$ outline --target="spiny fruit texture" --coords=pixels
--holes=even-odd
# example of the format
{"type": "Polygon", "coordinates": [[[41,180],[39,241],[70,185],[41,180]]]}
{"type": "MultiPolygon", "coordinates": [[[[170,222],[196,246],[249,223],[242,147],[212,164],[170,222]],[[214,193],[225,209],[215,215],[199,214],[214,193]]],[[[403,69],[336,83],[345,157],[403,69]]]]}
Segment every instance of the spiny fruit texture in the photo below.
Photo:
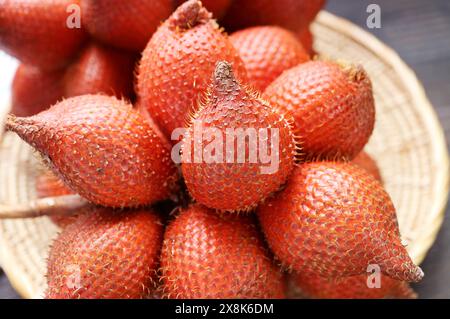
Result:
{"type": "MultiPolygon", "coordinates": [[[[201,1],[204,7],[209,11],[213,13],[213,17],[216,19],[223,17],[226,12],[232,1],[233,0],[203,0],[201,1]]],[[[175,4],[176,8],[177,7],[182,4],[186,0],[174,0],[175,4]]]]}
{"type": "Polygon", "coordinates": [[[352,161],[352,163],[364,169],[371,174],[379,181],[383,184],[383,182],[378,166],[376,162],[369,154],[364,151],[361,151],[352,161]]]}
{"type": "MultiPolygon", "coordinates": [[[[73,192],[65,186],[61,179],[58,178],[51,170],[45,170],[36,176],[35,184],[36,192],[38,198],[52,197],[56,196],[60,196],[72,194],[73,192]]],[[[57,225],[62,228],[64,228],[75,221],[78,215],[64,215],[64,211],[59,214],[50,216],[50,219],[57,225]]]]}
{"type": "Polygon", "coordinates": [[[237,50],[245,65],[249,82],[252,86],[261,92],[284,71],[299,64],[309,60],[309,56],[294,34],[287,30],[276,26],[262,26],[249,28],[235,32],[230,37],[231,42],[237,50]]]}
{"type": "Polygon", "coordinates": [[[125,1],[121,0],[81,0],[81,8],[83,24],[91,35],[105,43],[121,48],[137,51],[141,51],[145,46],[161,22],[169,16],[172,10],[172,5],[171,0],[129,0],[125,1]]]}
{"type": "Polygon", "coordinates": [[[314,56],[315,52],[313,46],[314,39],[312,34],[309,28],[304,28],[297,33],[297,38],[301,43],[306,51],[310,56],[314,56]]]}
{"type": "Polygon", "coordinates": [[[104,299],[117,298],[143,298],[148,297],[155,285],[155,280],[163,234],[163,227],[160,217],[151,210],[127,211],[116,212],[107,208],[92,208],[92,211],[85,212],[72,224],[66,227],[55,241],[51,249],[48,261],[47,277],[48,287],[45,298],[52,299],[89,299],[100,298],[104,299]]]}
{"type": "Polygon", "coordinates": [[[298,167],[290,178],[285,189],[258,208],[258,215],[260,223],[270,247],[285,267],[299,272],[312,273],[326,277],[335,277],[364,274],[369,264],[377,264],[383,273],[394,279],[406,281],[419,281],[423,276],[421,269],[413,263],[401,241],[394,207],[388,195],[377,180],[364,170],[351,164],[338,162],[305,163],[298,167]]]}
{"type": "Polygon", "coordinates": [[[165,233],[161,257],[163,291],[166,298],[284,298],[284,285],[283,276],[279,269],[274,265],[252,218],[244,216],[226,214],[221,215],[200,205],[192,205],[179,213],[175,220],[170,223],[165,233]]]}
{"type": "Polygon", "coordinates": [[[224,20],[227,29],[236,30],[257,25],[278,25],[295,32],[308,26],[313,20],[325,3],[325,0],[241,0],[237,1],[233,1],[224,20]]]}
{"type": "Polygon", "coordinates": [[[70,14],[66,10],[72,6],[80,4],[78,0],[54,0],[50,1],[34,0],[0,0],[0,48],[25,63],[35,65],[45,69],[56,69],[68,63],[72,57],[77,51],[85,38],[85,34],[82,28],[69,28],[67,24],[70,14]]]}
{"type": "Polygon", "coordinates": [[[344,66],[328,61],[311,61],[297,66],[286,71],[265,89],[264,95],[270,103],[289,113],[294,117],[296,133],[302,138],[302,150],[307,160],[345,158],[350,160],[358,154],[367,142],[373,130],[375,117],[375,110],[371,84],[367,74],[360,66],[344,66]]]}
{"type": "Polygon", "coordinates": [[[44,157],[49,165],[63,180],[68,187],[95,204],[114,207],[131,207],[148,204],[167,198],[172,194],[177,178],[177,170],[170,157],[168,145],[162,141],[155,131],[132,106],[116,98],[100,95],[85,95],[65,100],[53,106],[48,110],[31,117],[23,118],[8,116],[6,128],[17,133],[20,137],[37,149],[44,157]]]}
{"type": "Polygon", "coordinates": [[[169,140],[174,129],[185,127],[188,116],[207,87],[217,61],[223,60],[231,62],[238,76],[245,78],[245,67],[231,43],[221,31],[209,12],[201,6],[200,1],[190,0],[181,5],[159,29],[153,36],[143,53],[138,72],[137,82],[138,96],[140,108],[143,113],[151,116],[169,140]]]}
{"type": "MultiPolygon", "coordinates": [[[[416,294],[410,287],[408,283],[390,278],[384,275],[381,275],[379,287],[368,288],[368,274],[336,278],[326,278],[311,274],[292,274],[290,278],[295,286],[300,289],[303,294],[310,298],[327,299],[370,299],[393,298],[405,299],[406,298],[417,298],[416,294]]],[[[369,276],[369,281],[373,280],[369,276]]]]}
{"type": "Polygon", "coordinates": [[[48,108],[62,98],[63,94],[63,90],[61,82],[64,72],[60,70],[50,71],[45,71],[33,66],[22,64],[20,64],[15,74],[12,85],[12,108],[11,113],[18,116],[28,116],[36,114],[48,108]]]}
{"type": "Polygon", "coordinates": [[[296,149],[295,138],[291,130],[290,122],[280,113],[264,101],[255,93],[239,83],[234,76],[230,65],[226,62],[219,62],[213,76],[204,105],[202,105],[193,117],[192,124],[183,139],[182,150],[182,171],[188,190],[194,199],[208,207],[224,211],[247,211],[253,208],[270,194],[278,190],[293,170],[296,149]],[[215,140],[221,143],[214,152],[210,150],[212,144],[207,130],[217,130],[221,136],[213,135],[215,140]],[[271,159],[266,163],[262,161],[265,154],[269,154],[271,159]],[[203,156],[199,162],[196,158],[200,150],[203,156]],[[198,135],[199,127],[206,134],[198,135]],[[230,129],[237,134],[229,134],[230,129]],[[252,129],[255,135],[247,132],[252,129]],[[212,160],[208,159],[210,153],[212,160]]]}
{"type": "Polygon", "coordinates": [[[93,43],[84,49],[78,58],[68,69],[65,75],[64,80],[65,97],[69,97],[87,94],[103,93],[109,95],[113,95],[119,98],[124,97],[130,98],[133,94],[133,75],[135,60],[134,54],[107,47],[93,43]]]}

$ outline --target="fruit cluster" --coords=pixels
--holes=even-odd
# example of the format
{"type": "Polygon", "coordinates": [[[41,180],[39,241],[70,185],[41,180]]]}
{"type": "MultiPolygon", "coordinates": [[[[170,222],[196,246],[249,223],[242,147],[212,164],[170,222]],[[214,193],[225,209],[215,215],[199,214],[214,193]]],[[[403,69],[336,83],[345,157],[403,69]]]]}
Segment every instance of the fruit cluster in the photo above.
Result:
{"type": "Polygon", "coordinates": [[[325,3],[321,0],[203,0],[129,0],[0,0],[0,48],[21,60],[12,88],[12,113],[7,117],[5,129],[16,133],[38,151],[49,170],[36,178],[37,194],[42,198],[76,193],[91,203],[73,215],[52,217],[63,230],[51,247],[48,263],[46,298],[287,298],[299,292],[309,298],[352,298],[415,297],[407,282],[418,282],[424,274],[412,261],[401,241],[394,205],[384,189],[376,163],[363,150],[374,128],[375,108],[370,78],[360,65],[311,58],[313,52],[310,24],[325,3]],[[378,275],[381,286],[372,289],[369,279],[378,275]],[[77,27],[68,27],[67,18],[72,9],[71,24],[82,23],[77,27]],[[368,276],[368,266],[380,271],[368,276]]]}

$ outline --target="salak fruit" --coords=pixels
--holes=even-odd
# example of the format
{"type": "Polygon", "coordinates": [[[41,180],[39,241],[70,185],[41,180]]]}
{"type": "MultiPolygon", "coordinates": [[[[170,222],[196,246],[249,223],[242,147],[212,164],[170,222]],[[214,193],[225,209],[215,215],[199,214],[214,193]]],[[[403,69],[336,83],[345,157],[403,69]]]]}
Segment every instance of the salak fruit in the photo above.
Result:
{"type": "MultiPolygon", "coordinates": [[[[73,194],[71,190],[65,186],[61,179],[56,176],[52,171],[46,169],[42,171],[36,176],[35,183],[36,194],[38,198],[52,197],[73,194]]],[[[57,214],[50,216],[50,219],[57,225],[61,228],[63,228],[72,223],[76,220],[77,216],[76,214],[72,215],[65,215],[63,211],[61,214],[57,214]]]]}
{"type": "Polygon", "coordinates": [[[172,0],[129,0],[125,1],[121,0],[81,0],[81,6],[82,20],[85,27],[93,37],[106,43],[117,47],[140,52],[145,46],[161,22],[169,16],[172,10],[172,0]]]}
{"type": "Polygon", "coordinates": [[[352,163],[364,169],[374,176],[374,177],[382,183],[384,183],[383,182],[380,171],[376,162],[369,154],[364,151],[361,151],[352,161],[352,163]]]}
{"type": "Polygon", "coordinates": [[[15,57],[26,64],[31,64],[47,70],[52,69],[56,69],[68,63],[80,47],[85,37],[85,33],[83,29],[78,27],[74,24],[70,15],[70,9],[80,4],[78,0],[54,0],[50,1],[34,0],[0,0],[0,49],[15,57]]]}
{"type": "MultiPolygon", "coordinates": [[[[226,12],[232,1],[233,0],[203,0],[201,1],[203,5],[208,11],[212,12],[215,19],[219,19],[224,16],[226,12]]],[[[177,7],[182,4],[186,0],[174,0],[175,4],[176,8],[177,7]]]]}
{"type": "Polygon", "coordinates": [[[144,51],[138,68],[137,85],[139,108],[143,113],[152,117],[169,140],[175,128],[184,128],[190,113],[207,87],[217,61],[224,60],[231,62],[238,76],[245,78],[245,67],[231,43],[223,33],[209,12],[202,6],[200,1],[191,0],[182,4],[155,33],[144,51]]]}
{"type": "Polygon", "coordinates": [[[413,282],[420,281],[423,276],[422,270],[413,263],[401,241],[394,207],[389,196],[378,181],[366,171],[352,164],[337,162],[316,162],[301,164],[289,179],[285,189],[259,206],[257,211],[260,223],[269,245],[272,250],[286,268],[303,273],[311,273],[330,278],[363,274],[371,263],[378,265],[383,273],[394,279],[413,282]]]}
{"type": "Polygon", "coordinates": [[[123,97],[128,98],[132,97],[133,93],[133,75],[136,58],[134,54],[98,44],[92,43],[83,50],[80,55],[74,63],[70,65],[64,77],[64,87],[65,97],[70,97],[87,94],[94,94],[101,93],[109,95],[113,95],[119,98],[123,97]]]}
{"type": "Polygon", "coordinates": [[[12,84],[11,95],[12,108],[11,113],[18,116],[28,116],[36,114],[46,109],[55,103],[63,97],[63,90],[61,82],[64,72],[63,70],[58,70],[46,71],[30,65],[20,64],[16,71],[12,84]]]}
{"type": "Polygon", "coordinates": [[[270,103],[293,116],[296,133],[302,138],[302,150],[305,160],[330,159],[353,159],[362,149],[367,142],[373,130],[375,118],[375,109],[370,78],[361,66],[344,65],[328,61],[311,61],[299,65],[286,71],[267,87],[263,95],[270,103]]]}
{"type": "Polygon", "coordinates": [[[140,298],[148,297],[154,289],[164,228],[159,215],[150,209],[134,211],[114,211],[108,208],[86,208],[91,210],[81,214],[75,222],[65,228],[53,243],[48,259],[47,278],[48,288],[45,296],[49,299],[140,298]]]}
{"type": "Polygon", "coordinates": [[[193,116],[191,125],[182,140],[182,172],[189,192],[195,200],[208,207],[224,211],[249,211],[273,192],[278,190],[293,170],[296,151],[296,141],[291,129],[291,122],[284,115],[260,98],[258,94],[244,86],[235,78],[230,63],[218,62],[205,100],[193,116]]]}
{"type": "Polygon", "coordinates": [[[40,152],[47,163],[70,189],[96,204],[114,207],[132,207],[149,204],[168,198],[175,190],[177,178],[177,170],[170,157],[170,146],[158,135],[156,130],[129,104],[114,97],[99,95],[84,95],[65,100],[34,116],[24,118],[8,116],[6,123],[6,129],[14,132],[40,152]]]}
{"type": "Polygon", "coordinates": [[[326,0],[240,0],[238,1],[233,1],[224,19],[224,23],[227,30],[236,30],[245,28],[250,26],[263,25],[278,25],[295,32],[308,26],[313,20],[324,4],[326,0]]]}
{"type": "Polygon", "coordinates": [[[329,299],[370,299],[393,298],[405,299],[406,298],[417,298],[416,294],[412,289],[407,282],[399,281],[384,275],[380,275],[379,283],[379,287],[373,286],[377,282],[368,274],[335,278],[327,278],[312,274],[294,273],[289,278],[294,287],[300,290],[303,295],[310,298],[329,299]],[[371,287],[368,286],[368,280],[371,287]]]}
{"type": "Polygon", "coordinates": [[[231,42],[237,50],[245,65],[249,82],[252,86],[261,92],[284,71],[299,64],[309,60],[309,55],[305,50],[294,34],[287,30],[276,26],[259,26],[245,29],[233,33],[230,37],[231,42]]]}
{"type": "Polygon", "coordinates": [[[248,216],[232,214],[219,214],[212,210],[196,204],[183,209],[175,219],[168,225],[164,238],[161,259],[163,295],[167,298],[284,298],[284,284],[283,275],[273,263],[271,257],[257,228],[254,219],[248,216]]]}
{"type": "Polygon", "coordinates": [[[297,33],[297,38],[303,46],[306,51],[312,58],[315,54],[314,47],[313,48],[314,42],[314,38],[312,33],[309,28],[305,28],[303,29],[297,33]]]}

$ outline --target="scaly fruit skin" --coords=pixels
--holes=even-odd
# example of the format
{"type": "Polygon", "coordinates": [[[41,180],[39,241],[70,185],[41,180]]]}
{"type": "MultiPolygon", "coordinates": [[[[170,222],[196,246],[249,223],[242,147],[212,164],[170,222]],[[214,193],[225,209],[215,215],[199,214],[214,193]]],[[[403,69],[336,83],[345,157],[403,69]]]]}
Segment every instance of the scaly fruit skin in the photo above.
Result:
{"type": "Polygon", "coordinates": [[[72,5],[79,5],[79,0],[55,0],[51,1],[31,0],[0,0],[0,49],[17,58],[24,63],[38,66],[43,69],[56,69],[68,63],[73,56],[77,51],[85,38],[85,33],[83,29],[79,28],[69,28],[66,23],[71,13],[66,11],[72,5]]]}
{"type": "MultiPolygon", "coordinates": [[[[216,19],[220,19],[224,16],[232,1],[233,0],[203,0],[201,1],[204,7],[209,11],[213,13],[213,17],[216,19]]],[[[182,3],[186,1],[187,0],[174,0],[175,6],[177,7],[181,5],[182,3]]]]}
{"type": "Polygon", "coordinates": [[[292,132],[290,122],[280,113],[260,98],[256,93],[241,85],[234,76],[230,65],[226,62],[219,62],[213,76],[205,102],[193,116],[192,124],[183,139],[182,150],[182,172],[188,189],[193,198],[205,206],[223,211],[249,211],[273,192],[278,190],[293,170],[296,148],[295,138],[292,132]],[[196,160],[198,150],[205,155],[211,143],[207,131],[212,129],[221,133],[220,139],[221,145],[216,155],[221,152],[223,157],[217,161],[209,161],[203,156],[200,162],[196,160]],[[241,129],[242,136],[247,129],[254,130],[255,134],[254,138],[264,142],[253,142],[247,139],[243,142],[238,142],[246,137],[227,134],[230,129],[236,132],[241,129]],[[267,147],[263,154],[270,152],[278,155],[274,162],[263,164],[261,155],[263,147],[267,147]],[[265,130],[267,140],[261,140],[260,130],[265,130]],[[206,136],[199,136],[197,131],[201,127],[206,136]],[[273,167],[272,172],[264,172],[263,168],[273,167]],[[278,144],[274,144],[274,137],[278,132],[278,144]],[[238,160],[244,151],[244,160],[238,160]],[[256,154],[253,162],[250,154],[256,154]],[[229,161],[230,151],[234,153],[229,161]]]}
{"type": "Polygon", "coordinates": [[[44,157],[49,165],[63,180],[68,187],[95,204],[113,207],[132,207],[149,204],[168,198],[176,188],[177,170],[170,157],[169,145],[163,142],[152,127],[130,104],[112,97],[100,95],[85,95],[65,100],[53,106],[48,110],[31,117],[25,118],[8,117],[5,129],[13,131],[39,151],[44,157]]]}
{"type": "Polygon", "coordinates": [[[165,135],[170,140],[173,129],[185,127],[190,113],[207,87],[217,61],[223,60],[231,62],[236,73],[241,79],[246,79],[245,67],[231,43],[199,1],[191,0],[181,5],[158,30],[151,39],[143,53],[138,71],[137,82],[138,97],[140,109],[143,113],[152,117],[165,135]]]}
{"type": "Polygon", "coordinates": [[[16,71],[12,85],[12,106],[11,113],[17,116],[30,116],[38,113],[48,108],[62,98],[63,94],[63,89],[61,83],[64,71],[60,70],[49,71],[45,71],[33,66],[22,64],[20,64],[16,71]]]}
{"type": "Polygon", "coordinates": [[[224,20],[225,25],[227,30],[236,30],[245,28],[250,26],[263,25],[278,25],[295,32],[308,26],[313,20],[325,3],[325,0],[240,0],[238,1],[233,1],[224,20]]]}
{"type": "Polygon", "coordinates": [[[135,55],[127,52],[93,43],[86,47],[78,58],[68,69],[64,77],[64,85],[65,97],[70,97],[87,94],[92,94],[103,93],[109,95],[113,95],[119,98],[124,97],[131,98],[133,94],[133,76],[135,60],[135,55]]]}
{"type": "Polygon", "coordinates": [[[364,151],[361,151],[352,161],[352,163],[364,169],[371,174],[379,181],[383,184],[383,182],[380,171],[376,162],[371,156],[364,151]]]}
{"type": "Polygon", "coordinates": [[[165,233],[161,257],[162,279],[164,296],[168,298],[267,298],[284,298],[284,282],[282,273],[273,263],[262,238],[256,227],[253,219],[248,216],[225,214],[221,215],[208,208],[195,204],[181,211],[174,221],[169,224],[165,233]]]}
{"type": "Polygon", "coordinates": [[[394,207],[389,196],[378,181],[363,169],[349,163],[333,162],[315,162],[301,164],[290,178],[285,189],[258,207],[258,215],[260,223],[270,247],[285,267],[298,272],[312,273],[326,277],[337,277],[364,274],[369,264],[378,264],[382,272],[392,278],[405,281],[419,281],[423,276],[421,269],[413,263],[401,241],[394,207]]]}
{"type": "Polygon", "coordinates": [[[390,278],[381,274],[380,284],[380,288],[370,288],[367,286],[368,274],[358,275],[339,278],[326,278],[311,274],[298,274],[294,273],[290,277],[294,285],[305,295],[310,298],[325,299],[377,299],[386,298],[413,299],[417,298],[417,294],[412,289],[408,283],[390,278]]]}
{"type": "MultiPolygon", "coordinates": [[[[36,192],[38,198],[52,197],[73,194],[73,192],[65,186],[61,179],[56,176],[53,172],[49,170],[45,170],[36,176],[35,184],[36,192]]],[[[49,218],[57,225],[61,228],[64,228],[75,221],[78,215],[66,215],[62,214],[60,215],[53,215],[49,218]]]]}
{"type": "Polygon", "coordinates": [[[237,50],[245,65],[249,82],[252,86],[261,92],[284,71],[299,64],[309,60],[309,56],[294,34],[287,30],[276,26],[262,26],[244,29],[233,33],[230,37],[231,42],[237,50]]]}
{"type": "Polygon", "coordinates": [[[296,132],[302,139],[302,150],[306,160],[343,158],[351,160],[359,153],[367,142],[373,130],[375,118],[375,108],[370,79],[361,66],[343,66],[336,63],[325,61],[311,61],[297,66],[286,71],[265,89],[264,95],[271,104],[294,116],[296,132]]]}
{"type": "Polygon", "coordinates": [[[313,47],[314,38],[312,33],[309,28],[304,28],[297,33],[297,38],[301,43],[306,51],[311,57],[315,55],[316,54],[313,47]]]}
{"type": "Polygon", "coordinates": [[[127,298],[134,299],[148,297],[155,285],[155,280],[163,234],[163,227],[160,217],[153,210],[125,211],[118,212],[107,208],[92,208],[92,211],[85,212],[72,224],[66,227],[52,245],[48,261],[47,277],[48,287],[46,294],[46,299],[94,299],[127,298]]]}
{"type": "Polygon", "coordinates": [[[125,1],[121,0],[81,0],[81,8],[83,24],[92,36],[105,43],[121,48],[140,52],[145,46],[161,22],[169,16],[172,10],[172,5],[171,0],[129,0],[125,1]]]}

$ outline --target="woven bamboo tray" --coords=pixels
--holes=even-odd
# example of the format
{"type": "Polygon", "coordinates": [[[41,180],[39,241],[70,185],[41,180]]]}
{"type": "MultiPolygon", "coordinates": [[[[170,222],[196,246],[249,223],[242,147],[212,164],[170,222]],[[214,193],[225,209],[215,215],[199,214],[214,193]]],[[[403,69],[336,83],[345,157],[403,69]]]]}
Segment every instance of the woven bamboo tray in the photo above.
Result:
{"type": "MultiPolygon", "coordinates": [[[[316,50],[323,56],[357,62],[364,65],[371,77],[373,84],[377,110],[377,118],[374,133],[366,149],[378,162],[387,189],[397,209],[400,228],[404,241],[408,244],[407,248],[416,264],[421,262],[432,244],[442,223],[448,192],[449,170],[448,154],[443,133],[434,111],[415,75],[393,51],[371,35],[347,21],[322,11],[313,26],[316,50]]],[[[45,217],[26,220],[0,220],[0,262],[15,289],[25,298],[40,298],[45,287],[46,258],[49,245],[58,232],[58,228],[45,217]]],[[[40,165],[30,148],[15,135],[6,132],[3,137],[0,150],[0,204],[15,204],[25,202],[35,197],[34,186],[34,176],[40,165]]],[[[4,106],[0,111],[0,116],[7,111],[4,106]]]]}

